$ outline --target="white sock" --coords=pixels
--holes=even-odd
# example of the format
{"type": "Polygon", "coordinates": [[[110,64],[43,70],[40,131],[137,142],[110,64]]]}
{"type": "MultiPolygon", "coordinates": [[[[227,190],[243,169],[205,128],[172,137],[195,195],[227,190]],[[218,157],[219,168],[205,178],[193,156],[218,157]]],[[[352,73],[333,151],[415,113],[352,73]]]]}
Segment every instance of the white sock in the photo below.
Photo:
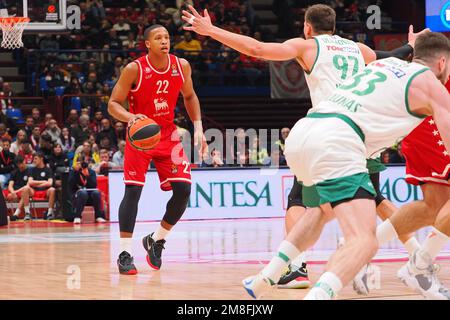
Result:
{"type": "Polygon", "coordinates": [[[24,210],[26,214],[30,214],[30,207],[28,206],[24,206],[24,210]]]}
{"type": "Polygon", "coordinates": [[[434,229],[427,237],[422,246],[420,250],[428,253],[433,261],[435,258],[442,249],[444,246],[450,239],[449,237],[438,230],[434,229]]]}
{"type": "Polygon", "coordinates": [[[53,208],[49,208],[48,210],[48,214],[51,214],[49,215],[53,214],[53,208]]]}
{"type": "Polygon", "coordinates": [[[420,249],[420,245],[415,237],[413,237],[408,240],[408,241],[404,243],[404,245],[408,252],[410,256],[412,256],[414,252],[420,249]]]}
{"type": "Polygon", "coordinates": [[[291,265],[296,267],[299,268],[301,267],[303,263],[306,263],[306,252],[301,252],[296,258],[292,260],[291,265]]]}
{"type": "Polygon", "coordinates": [[[278,249],[277,255],[273,257],[269,264],[260,272],[264,277],[269,278],[272,282],[277,283],[283,271],[291,260],[296,257],[300,254],[299,250],[292,244],[288,241],[284,240],[278,249]]]}
{"type": "Polygon", "coordinates": [[[324,291],[329,298],[330,299],[334,298],[343,287],[342,281],[332,272],[325,272],[319,279],[312,290],[309,292],[305,298],[305,300],[310,300],[327,299],[323,294],[324,291]]]}
{"type": "Polygon", "coordinates": [[[127,252],[131,255],[132,247],[132,238],[120,238],[120,252],[126,251],[127,252]]]}
{"type": "Polygon", "coordinates": [[[171,231],[164,228],[160,225],[157,230],[153,233],[152,239],[156,241],[160,240],[165,239],[168,234],[171,231]]]}
{"type": "Polygon", "coordinates": [[[14,213],[14,216],[18,216],[20,214],[20,210],[21,209],[17,208],[14,213]]]}
{"type": "Polygon", "coordinates": [[[398,235],[395,229],[389,219],[387,219],[377,227],[376,234],[379,245],[380,246],[396,238],[398,238],[398,235]]]}

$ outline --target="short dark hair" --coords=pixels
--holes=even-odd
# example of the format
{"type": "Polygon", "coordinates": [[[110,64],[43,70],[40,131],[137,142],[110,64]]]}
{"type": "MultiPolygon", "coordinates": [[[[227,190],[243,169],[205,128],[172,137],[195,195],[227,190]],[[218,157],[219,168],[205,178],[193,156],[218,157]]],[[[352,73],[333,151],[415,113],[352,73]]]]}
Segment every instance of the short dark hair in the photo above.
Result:
{"type": "Polygon", "coordinates": [[[431,59],[435,58],[439,55],[444,54],[447,56],[450,56],[450,41],[444,34],[436,32],[429,32],[421,35],[417,37],[414,48],[414,58],[417,59],[428,61],[431,59]]]}
{"type": "Polygon", "coordinates": [[[313,30],[317,33],[321,34],[322,33],[334,33],[336,24],[336,13],[334,9],[329,6],[322,4],[318,4],[310,7],[306,10],[305,17],[305,21],[312,25],[313,30]]]}
{"type": "Polygon", "coordinates": [[[34,153],[34,157],[37,157],[43,159],[45,158],[44,153],[40,151],[38,151],[34,153]]]}
{"type": "Polygon", "coordinates": [[[147,28],[146,29],[144,32],[144,40],[148,40],[149,37],[151,32],[156,29],[161,28],[166,28],[162,25],[158,24],[155,24],[147,28]]]}
{"type": "Polygon", "coordinates": [[[18,165],[24,162],[25,160],[23,156],[21,155],[17,155],[14,160],[14,162],[17,166],[18,165]]]}
{"type": "Polygon", "coordinates": [[[8,137],[4,137],[0,140],[3,142],[10,142],[11,144],[11,139],[7,138],[8,137]]]}

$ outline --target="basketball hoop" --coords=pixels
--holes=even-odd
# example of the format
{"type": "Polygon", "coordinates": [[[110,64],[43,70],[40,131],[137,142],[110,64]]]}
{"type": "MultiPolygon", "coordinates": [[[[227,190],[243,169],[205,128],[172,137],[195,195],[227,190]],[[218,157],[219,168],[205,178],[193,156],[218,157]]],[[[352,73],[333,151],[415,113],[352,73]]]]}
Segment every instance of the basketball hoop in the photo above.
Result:
{"type": "Polygon", "coordinates": [[[27,17],[0,17],[0,26],[2,30],[3,36],[1,44],[1,47],[8,49],[14,49],[18,48],[23,47],[22,36],[23,31],[31,19],[27,17]]]}

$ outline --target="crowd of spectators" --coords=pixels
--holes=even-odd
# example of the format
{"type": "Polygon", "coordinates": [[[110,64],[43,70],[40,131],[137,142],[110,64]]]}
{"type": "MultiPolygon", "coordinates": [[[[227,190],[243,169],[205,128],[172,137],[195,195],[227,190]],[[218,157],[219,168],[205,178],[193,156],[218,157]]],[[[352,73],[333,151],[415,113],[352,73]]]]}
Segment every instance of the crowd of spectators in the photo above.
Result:
{"type": "MultiPolygon", "coordinates": [[[[252,85],[266,81],[268,69],[265,62],[249,58],[225,47],[216,41],[184,31],[185,22],[181,18],[181,11],[187,8],[187,4],[192,3],[198,8],[207,8],[214,23],[229,30],[252,36],[261,38],[261,31],[250,0],[229,0],[225,1],[211,0],[179,1],[133,1],[119,7],[112,1],[69,1],[67,5],[78,4],[81,10],[81,30],[74,30],[69,34],[24,35],[25,50],[23,61],[34,61],[33,67],[40,90],[50,94],[57,94],[56,88],[61,88],[65,94],[96,93],[107,95],[117,80],[123,67],[147,51],[143,37],[146,27],[155,24],[160,24],[166,27],[171,35],[172,49],[179,56],[188,58],[193,68],[193,77],[195,85],[203,85],[207,83],[245,85],[252,85]],[[31,52],[30,49],[50,50],[44,53],[31,52]]],[[[82,101],[83,106],[88,102],[82,101]]]]}

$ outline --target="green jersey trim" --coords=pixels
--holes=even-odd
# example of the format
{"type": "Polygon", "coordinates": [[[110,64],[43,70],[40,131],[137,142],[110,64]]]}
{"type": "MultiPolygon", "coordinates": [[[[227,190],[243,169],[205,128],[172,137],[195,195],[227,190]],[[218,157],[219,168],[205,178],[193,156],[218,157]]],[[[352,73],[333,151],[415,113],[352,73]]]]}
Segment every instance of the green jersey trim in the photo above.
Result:
{"type": "Polygon", "coordinates": [[[311,113],[306,116],[308,118],[338,118],[344,121],[345,122],[356,132],[363,142],[365,142],[365,136],[362,130],[361,129],[352,119],[345,115],[336,113],[311,113]]]}
{"type": "Polygon", "coordinates": [[[306,74],[309,75],[312,73],[317,62],[320,54],[320,44],[318,39],[314,37],[315,42],[316,40],[317,46],[317,52],[315,60],[312,67],[311,66],[311,70],[309,72],[305,71],[306,74]]]}
{"type": "Polygon", "coordinates": [[[425,72],[426,71],[430,70],[429,68],[425,68],[413,74],[409,80],[408,81],[405,91],[405,103],[407,111],[409,114],[415,117],[422,119],[428,117],[425,115],[420,115],[415,113],[410,110],[409,98],[408,97],[409,89],[413,80],[419,75],[425,72]]]}

